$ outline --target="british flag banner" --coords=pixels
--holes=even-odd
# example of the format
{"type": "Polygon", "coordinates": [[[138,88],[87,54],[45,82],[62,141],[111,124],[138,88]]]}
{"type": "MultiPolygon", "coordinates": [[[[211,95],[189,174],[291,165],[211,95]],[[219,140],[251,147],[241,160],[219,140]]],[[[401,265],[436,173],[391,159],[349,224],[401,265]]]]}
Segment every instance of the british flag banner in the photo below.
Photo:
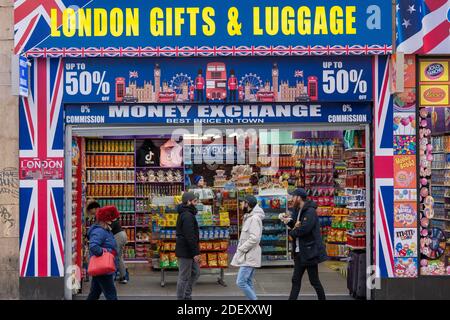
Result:
{"type": "Polygon", "coordinates": [[[396,9],[396,35],[397,51],[409,54],[450,54],[450,0],[397,0],[396,9]]]}
{"type": "Polygon", "coordinates": [[[38,277],[63,276],[64,271],[63,201],[64,197],[63,181],[64,138],[62,98],[63,94],[63,62],[58,59],[36,59],[31,70],[31,92],[28,98],[21,97],[19,104],[19,141],[20,215],[20,277],[38,277]]]}
{"type": "Polygon", "coordinates": [[[390,90],[390,82],[389,61],[389,57],[374,57],[374,85],[373,89],[374,95],[374,101],[373,128],[374,132],[373,139],[374,156],[373,163],[374,194],[373,241],[373,254],[375,266],[377,266],[377,277],[385,278],[388,277],[394,277],[394,257],[393,244],[394,222],[394,208],[393,149],[393,102],[390,90]]]}

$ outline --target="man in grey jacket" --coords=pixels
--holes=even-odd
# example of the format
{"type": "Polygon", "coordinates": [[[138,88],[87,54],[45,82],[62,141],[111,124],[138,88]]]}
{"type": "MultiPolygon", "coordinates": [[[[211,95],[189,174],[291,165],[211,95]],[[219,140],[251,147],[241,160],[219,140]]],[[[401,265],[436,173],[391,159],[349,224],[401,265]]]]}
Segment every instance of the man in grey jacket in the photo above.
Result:
{"type": "Polygon", "coordinates": [[[261,250],[260,243],[263,227],[262,221],[265,215],[263,210],[257,203],[257,199],[253,196],[247,196],[243,204],[244,212],[248,212],[244,216],[243,221],[243,225],[240,237],[236,254],[235,254],[231,263],[232,266],[240,267],[237,279],[237,285],[244,293],[249,300],[258,300],[253,285],[253,281],[255,269],[261,267],[261,250]]]}

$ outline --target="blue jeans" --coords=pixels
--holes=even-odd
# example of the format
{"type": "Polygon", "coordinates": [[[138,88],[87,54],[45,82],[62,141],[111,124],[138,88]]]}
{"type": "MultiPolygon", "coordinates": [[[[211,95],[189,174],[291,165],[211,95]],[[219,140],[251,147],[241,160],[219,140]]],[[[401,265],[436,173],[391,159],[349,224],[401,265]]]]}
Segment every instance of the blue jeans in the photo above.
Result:
{"type": "Polygon", "coordinates": [[[98,300],[102,292],[107,300],[117,300],[117,294],[114,282],[114,275],[112,274],[110,275],[106,275],[96,276],[92,277],[92,281],[90,291],[87,300],[98,300]]]}
{"type": "Polygon", "coordinates": [[[255,272],[255,268],[246,266],[241,266],[239,270],[236,283],[238,287],[242,290],[246,297],[250,300],[257,300],[257,297],[255,291],[254,292],[253,280],[255,272]]]}

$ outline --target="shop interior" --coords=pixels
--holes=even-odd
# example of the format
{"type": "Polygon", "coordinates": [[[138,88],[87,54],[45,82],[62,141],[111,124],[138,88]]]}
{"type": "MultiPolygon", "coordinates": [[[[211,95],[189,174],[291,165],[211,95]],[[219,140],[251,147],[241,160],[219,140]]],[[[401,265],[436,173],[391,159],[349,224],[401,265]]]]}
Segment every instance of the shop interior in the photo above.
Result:
{"type": "Polygon", "coordinates": [[[255,194],[267,217],[263,220],[262,253],[262,267],[269,268],[292,266],[288,230],[278,218],[278,214],[290,211],[290,191],[297,187],[305,187],[311,199],[317,203],[321,229],[331,268],[343,274],[342,281],[346,281],[345,276],[350,255],[360,255],[366,259],[368,211],[368,192],[369,162],[366,130],[364,126],[332,131],[307,131],[294,126],[292,130],[261,131],[251,137],[245,133],[204,135],[188,134],[173,135],[93,136],[74,133],[72,137],[72,227],[72,262],[81,268],[82,285],[87,280],[88,248],[86,234],[96,217],[86,215],[85,207],[89,201],[96,200],[101,206],[115,205],[121,213],[120,222],[128,237],[128,242],[124,250],[125,263],[130,270],[139,265],[141,272],[161,272],[161,286],[165,285],[164,272],[178,269],[175,254],[175,229],[177,216],[176,207],[184,190],[191,190],[198,194],[200,201],[197,217],[200,228],[201,268],[219,270],[219,282],[236,251],[243,215],[239,202],[248,194],[255,194]]]}
{"type": "Polygon", "coordinates": [[[420,191],[421,201],[421,218],[420,223],[421,229],[421,251],[420,274],[426,276],[441,276],[450,275],[450,107],[421,107],[419,113],[421,119],[419,128],[421,153],[420,154],[420,169],[421,187],[420,191]]]}

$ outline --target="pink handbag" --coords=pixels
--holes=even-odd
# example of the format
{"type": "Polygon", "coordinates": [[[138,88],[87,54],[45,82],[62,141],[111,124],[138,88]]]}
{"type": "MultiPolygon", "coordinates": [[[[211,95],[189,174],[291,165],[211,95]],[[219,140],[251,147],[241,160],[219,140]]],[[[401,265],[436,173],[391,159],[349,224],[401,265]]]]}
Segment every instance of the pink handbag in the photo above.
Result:
{"type": "Polygon", "coordinates": [[[88,274],[91,276],[97,276],[109,274],[113,273],[116,271],[115,262],[115,258],[113,254],[105,249],[103,249],[103,254],[100,256],[92,256],[90,259],[88,267],[88,274]]]}

